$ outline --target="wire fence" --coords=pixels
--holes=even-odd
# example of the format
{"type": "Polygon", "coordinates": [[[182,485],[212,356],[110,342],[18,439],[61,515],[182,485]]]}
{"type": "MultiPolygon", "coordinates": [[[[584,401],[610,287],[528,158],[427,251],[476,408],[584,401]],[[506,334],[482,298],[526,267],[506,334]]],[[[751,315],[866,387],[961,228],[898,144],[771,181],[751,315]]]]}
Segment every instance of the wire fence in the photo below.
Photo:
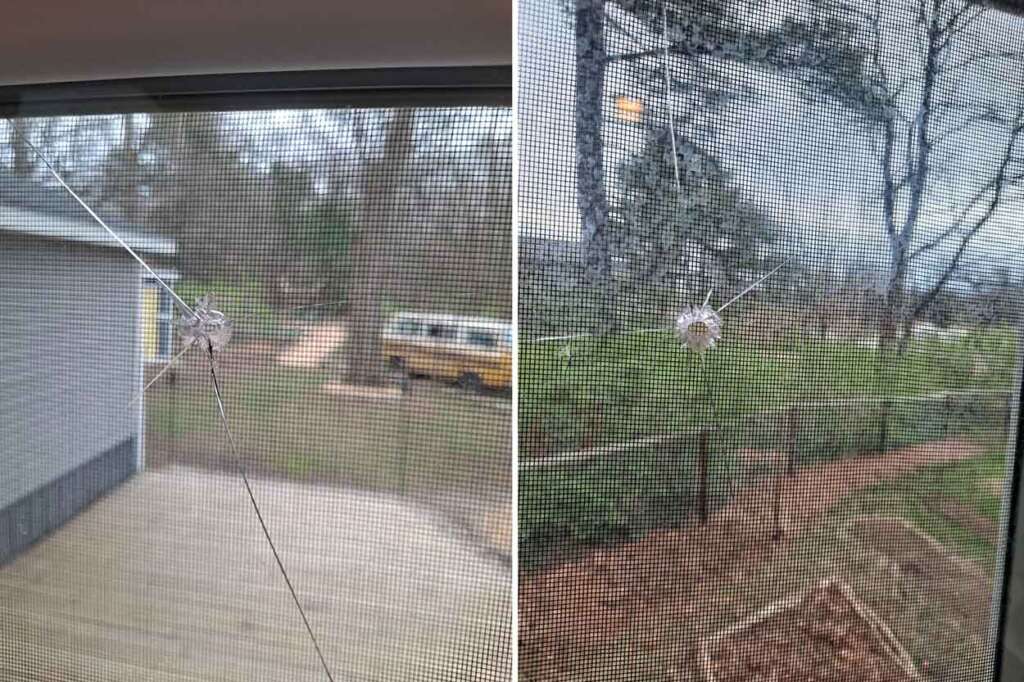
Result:
{"type": "MultiPolygon", "coordinates": [[[[778,479],[797,475],[804,467],[825,466],[855,457],[904,458],[908,447],[927,445],[957,449],[963,446],[957,439],[968,439],[994,447],[1007,442],[1015,395],[1007,390],[946,391],[918,396],[871,397],[789,403],[717,427],[695,428],[546,456],[520,458],[520,546],[525,565],[533,565],[553,548],[571,542],[585,547],[639,537],[657,528],[674,527],[691,520],[707,521],[711,513],[726,506],[741,493],[778,479]]],[[[782,491],[767,492],[765,506],[773,505],[782,491]]]]}

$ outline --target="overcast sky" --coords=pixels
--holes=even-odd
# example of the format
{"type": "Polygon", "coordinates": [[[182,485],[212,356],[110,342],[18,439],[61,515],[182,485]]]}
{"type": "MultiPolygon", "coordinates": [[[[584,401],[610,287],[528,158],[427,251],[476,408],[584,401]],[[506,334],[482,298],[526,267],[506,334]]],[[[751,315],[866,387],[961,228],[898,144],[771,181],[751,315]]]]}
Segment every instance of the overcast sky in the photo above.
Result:
{"type": "MultiPolygon", "coordinates": [[[[844,260],[856,254],[881,266],[888,261],[877,202],[879,183],[877,152],[870,138],[856,129],[851,116],[837,105],[814,106],[801,99],[796,84],[768,71],[736,66],[727,67],[732,78],[753,88],[758,97],[730,107],[719,120],[713,149],[733,176],[742,193],[774,216],[788,234],[820,258],[827,247],[836,247],[844,260]]],[[[579,234],[574,188],[574,129],[573,124],[574,42],[571,19],[558,0],[526,0],[520,5],[518,119],[520,139],[519,196],[521,234],[575,240],[579,234]]],[[[957,170],[948,186],[930,193],[921,230],[923,236],[944,228],[955,213],[954,206],[972,193],[980,177],[989,177],[1005,134],[994,128],[973,127],[961,135],[951,137],[938,160],[957,170]]],[[[978,238],[968,260],[972,266],[999,260],[1014,262],[1022,242],[1018,228],[1024,215],[1024,203],[1019,200],[1008,203],[978,238]]],[[[644,126],[616,120],[609,115],[605,126],[606,174],[610,195],[615,195],[617,164],[641,148],[644,126]]],[[[1021,19],[996,14],[979,22],[964,50],[1022,50],[1021,19]]],[[[959,94],[998,100],[1002,93],[1021,93],[1021,74],[1007,71],[958,83],[959,94]]],[[[611,70],[606,83],[607,112],[612,112],[618,95],[643,97],[627,69],[611,70]]],[[[896,73],[915,58],[895,14],[890,31],[889,57],[896,73]]],[[[634,46],[611,37],[609,52],[654,48],[660,44],[626,16],[614,15],[646,43],[634,46]]],[[[783,3],[777,2],[747,20],[763,24],[781,18],[783,3]]],[[[660,95],[658,101],[645,101],[645,116],[665,119],[666,103],[660,95]]],[[[934,269],[948,257],[948,252],[935,254],[934,269]]],[[[685,67],[682,61],[673,63],[679,76],[685,67]]],[[[906,88],[911,102],[914,84],[906,88]]]]}
{"type": "MultiPolygon", "coordinates": [[[[309,168],[316,178],[315,190],[326,190],[325,175],[334,159],[340,159],[342,167],[358,168],[363,162],[353,137],[352,114],[360,115],[364,123],[366,155],[381,154],[389,111],[380,109],[310,109],[222,112],[220,118],[228,143],[241,151],[240,159],[265,174],[277,162],[309,168]]],[[[464,175],[452,174],[449,179],[455,184],[476,173],[483,177],[490,172],[489,157],[483,151],[489,148],[509,149],[511,132],[510,110],[499,107],[464,107],[451,109],[425,109],[418,111],[415,135],[416,150],[432,163],[445,156],[460,163],[454,164],[464,175]]],[[[101,161],[123,138],[123,116],[116,115],[91,117],[56,117],[56,127],[45,136],[42,125],[29,126],[35,142],[50,161],[59,161],[63,171],[80,191],[96,190],[104,171],[101,161]]],[[[12,131],[8,124],[0,127],[0,164],[9,165],[12,160],[12,131]]],[[[149,114],[136,114],[134,118],[137,134],[142,134],[150,127],[149,114]]],[[[39,168],[39,181],[52,185],[52,179],[39,168]]],[[[152,162],[152,152],[146,151],[141,157],[143,164],[152,162]]]]}

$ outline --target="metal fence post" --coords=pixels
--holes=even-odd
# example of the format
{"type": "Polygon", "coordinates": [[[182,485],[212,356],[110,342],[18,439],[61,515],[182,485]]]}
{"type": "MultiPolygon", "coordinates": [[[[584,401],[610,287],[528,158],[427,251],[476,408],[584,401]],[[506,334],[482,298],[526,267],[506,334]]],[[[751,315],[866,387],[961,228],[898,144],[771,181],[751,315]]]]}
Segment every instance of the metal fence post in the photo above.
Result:
{"type": "Polygon", "coordinates": [[[708,451],[709,437],[709,433],[707,429],[702,429],[699,434],[698,451],[698,501],[700,518],[702,524],[706,524],[708,517],[708,461],[709,455],[708,451]]]}
{"type": "Polygon", "coordinates": [[[880,455],[887,450],[890,407],[890,401],[886,400],[881,404],[881,413],[878,451],[880,455]]]}
{"type": "Polygon", "coordinates": [[[781,510],[782,502],[782,489],[785,478],[776,466],[774,473],[773,516],[773,525],[772,540],[776,542],[782,538],[781,510]]]}
{"type": "Polygon", "coordinates": [[[950,429],[950,416],[952,409],[952,396],[948,392],[944,395],[943,402],[943,407],[944,411],[943,418],[942,436],[945,438],[949,435],[950,429]]]}
{"type": "Polygon", "coordinates": [[[787,475],[791,477],[795,475],[799,427],[799,413],[797,405],[792,405],[788,412],[788,421],[787,426],[788,430],[787,455],[787,475]]]}

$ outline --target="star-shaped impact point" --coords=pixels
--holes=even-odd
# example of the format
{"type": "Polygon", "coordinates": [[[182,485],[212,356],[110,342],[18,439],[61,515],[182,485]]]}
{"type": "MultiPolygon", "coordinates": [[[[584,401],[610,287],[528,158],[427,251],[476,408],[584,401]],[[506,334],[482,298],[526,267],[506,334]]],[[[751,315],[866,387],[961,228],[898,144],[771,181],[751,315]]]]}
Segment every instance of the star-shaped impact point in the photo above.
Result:
{"type": "Polygon", "coordinates": [[[700,353],[715,347],[716,342],[721,338],[722,321],[717,311],[705,304],[700,306],[692,306],[685,308],[676,320],[676,331],[683,343],[693,351],[700,353]]]}
{"type": "Polygon", "coordinates": [[[203,350],[221,351],[230,340],[232,332],[232,324],[221,311],[217,310],[213,307],[213,298],[209,295],[205,295],[197,299],[191,315],[186,314],[178,319],[177,324],[179,334],[186,345],[197,344],[203,350]]]}

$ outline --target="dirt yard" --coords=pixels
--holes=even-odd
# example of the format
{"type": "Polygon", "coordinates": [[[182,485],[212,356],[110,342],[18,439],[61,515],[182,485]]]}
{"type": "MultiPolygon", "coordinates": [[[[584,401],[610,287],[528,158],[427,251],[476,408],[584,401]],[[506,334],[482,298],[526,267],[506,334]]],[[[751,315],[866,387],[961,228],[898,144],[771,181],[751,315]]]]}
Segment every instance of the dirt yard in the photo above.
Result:
{"type": "MultiPolygon", "coordinates": [[[[625,659],[645,668],[639,680],[699,680],[695,664],[697,643],[703,638],[819,578],[842,574],[889,623],[907,610],[905,602],[928,593],[928,586],[891,584],[912,577],[894,575],[891,566],[852,540],[826,515],[849,494],[914,471],[926,465],[968,459],[982,454],[981,446],[967,440],[951,439],[891,451],[882,456],[853,458],[805,467],[783,481],[780,511],[782,535],[776,541],[772,499],[773,481],[739,494],[734,503],[714,514],[705,527],[694,523],[680,529],[656,532],[641,540],[594,552],[581,559],[522,576],[520,583],[520,668],[522,680],[594,680],[615,678],[625,659]]],[[[943,623],[943,637],[931,630],[929,637],[946,648],[951,660],[977,655],[979,643],[951,644],[945,634],[963,636],[963,627],[984,633],[984,623],[943,623]]],[[[917,642],[912,622],[896,628],[897,634],[917,642]]],[[[936,661],[921,660],[922,667],[936,673],[936,661]]],[[[987,584],[970,586],[987,593],[987,584]]],[[[943,595],[930,595],[934,604],[943,595]]]]}

